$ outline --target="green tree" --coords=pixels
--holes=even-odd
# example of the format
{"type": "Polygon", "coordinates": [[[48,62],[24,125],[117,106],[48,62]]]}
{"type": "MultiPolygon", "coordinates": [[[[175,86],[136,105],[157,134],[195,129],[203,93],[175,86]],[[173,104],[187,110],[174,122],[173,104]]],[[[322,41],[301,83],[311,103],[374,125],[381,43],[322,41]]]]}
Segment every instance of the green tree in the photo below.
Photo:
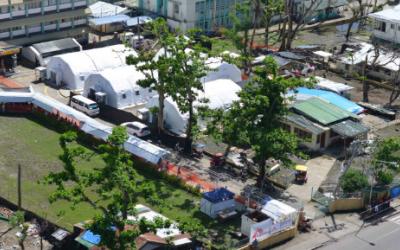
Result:
{"type": "Polygon", "coordinates": [[[298,78],[285,79],[283,76],[279,76],[277,65],[272,57],[267,57],[262,67],[255,68],[252,80],[239,93],[240,100],[236,102],[227,110],[225,114],[217,113],[217,116],[212,116],[210,121],[209,127],[214,138],[218,136],[229,144],[233,143],[237,140],[242,143],[244,142],[251,146],[255,154],[255,160],[260,169],[259,173],[258,184],[262,185],[266,171],[266,160],[272,158],[280,160],[286,165],[290,164],[289,155],[297,152],[297,140],[296,136],[280,128],[282,119],[286,115],[288,110],[284,96],[287,91],[294,88],[308,84],[308,82],[298,78]]]}
{"type": "Polygon", "coordinates": [[[349,169],[342,177],[340,181],[340,184],[344,192],[350,193],[354,192],[359,191],[368,186],[369,185],[367,176],[361,171],[359,170],[353,169],[349,169]]]}
{"type": "Polygon", "coordinates": [[[254,14],[251,5],[251,1],[247,0],[240,4],[236,4],[233,10],[230,15],[230,19],[232,20],[232,26],[228,29],[222,29],[222,33],[229,39],[230,39],[236,48],[239,52],[240,56],[236,61],[239,63],[238,67],[244,70],[245,74],[250,75],[252,68],[252,46],[251,42],[252,38],[251,34],[251,30],[254,26],[254,14]]]}
{"type": "Polygon", "coordinates": [[[138,234],[137,230],[129,229],[127,231],[125,226],[130,223],[127,219],[128,214],[134,214],[134,206],[139,198],[142,194],[142,181],[134,169],[130,155],[124,150],[123,146],[128,137],[125,128],[121,127],[115,127],[107,140],[107,143],[99,146],[99,150],[106,166],[88,170],[83,169],[79,166],[80,160],[89,160],[91,155],[86,149],[76,143],[77,135],[75,132],[67,132],[60,137],[60,142],[63,152],[60,158],[64,164],[64,168],[61,172],[51,173],[45,177],[45,183],[56,186],[56,190],[50,196],[50,202],[61,200],[65,200],[71,202],[73,207],[77,204],[82,202],[90,204],[94,208],[102,212],[93,218],[93,223],[88,225],[90,229],[101,236],[101,244],[111,249],[129,249],[134,248],[134,240],[138,234]]]}
{"type": "Polygon", "coordinates": [[[164,130],[164,100],[168,97],[170,89],[169,87],[171,82],[170,74],[171,66],[170,68],[171,62],[168,53],[168,48],[175,40],[174,35],[170,32],[165,20],[160,18],[159,18],[151,22],[150,29],[157,39],[157,43],[163,52],[156,60],[155,58],[156,52],[153,50],[145,51],[141,51],[138,57],[129,56],[126,60],[128,65],[135,65],[137,69],[145,75],[145,79],[137,81],[139,86],[157,91],[158,95],[157,124],[159,134],[164,130]]]}
{"type": "Polygon", "coordinates": [[[284,9],[284,4],[283,0],[262,0],[262,4],[263,6],[262,10],[263,14],[262,19],[262,25],[263,23],[265,29],[264,34],[264,41],[265,45],[268,45],[270,41],[269,36],[270,29],[272,18],[277,15],[282,13],[284,9]]]}
{"type": "Polygon", "coordinates": [[[176,38],[174,43],[168,48],[172,62],[171,67],[171,74],[170,76],[174,83],[173,88],[175,90],[170,93],[172,98],[176,103],[179,109],[183,113],[188,113],[188,119],[186,127],[186,138],[184,148],[187,153],[191,152],[193,138],[198,134],[197,131],[198,116],[195,109],[196,102],[199,104],[206,100],[200,100],[198,97],[199,92],[203,91],[203,84],[200,79],[206,75],[208,71],[205,61],[207,56],[204,52],[204,48],[201,47],[201,43],[193,44],[195,37],[195,32],[193,31],[189,33],[189,39],[181,35],[176,38]]]}
{"type": "Polygon", "coordinates": [[[375,149],[373,155],[372,164],[374,168],[375,177],[376,181],[380,184],[387,185],[391,183],[394,180],[393,171],[399,171],[400,157],[400,137],[392,137],[378,141],[375,149]]]}

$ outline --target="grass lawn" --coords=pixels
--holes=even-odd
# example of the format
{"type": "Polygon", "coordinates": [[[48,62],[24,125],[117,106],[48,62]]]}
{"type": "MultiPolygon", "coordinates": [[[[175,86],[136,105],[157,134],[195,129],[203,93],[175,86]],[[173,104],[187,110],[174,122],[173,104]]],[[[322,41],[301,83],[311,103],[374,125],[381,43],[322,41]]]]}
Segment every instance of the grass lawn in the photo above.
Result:
{"type": "Polygon", "coordinates": [[[238,52],[236,48],[232,42],[228,39],[220,38],[211,38],[212,48],[212,49],[211,53],[216,56],[221,54],[222,52],[227,51],[233,52],[237,53],[238,52]]]}
{"type": "MultiPolygon", "coordinates": [[[[48,203],[48,196],[54,188],[36,182],[52,171],[58,171],[62,169],[62,163],[57,157],[62,151],[58,143],[60,134],[51,128],[45,127],[34,119],[22,117],[14,117],[0,116],[0,196],[17,203],[17,167],[20,163],[22,167],[22,206],[27,209],[57,224],[70,230],[75,223],[92,218],[96,211],[88,205],[82,204],[77,206],[75,210],[71,210],[69,203],[61,201],[52,204],[48,203]],[[62,215],[59,211],[65,211],[62,215]]],[[[236,230],[240,223],[239,219],[229,224],[222,224],[211,220],[199,211],[200,198],[167,183],[160,178],[154,176],[152,172],[138,169],[138,173],[144,179],[154,182],[157,188],[168,194],[164,198],[169,208],[153,208],[173,220],[181,218],[199,218],[208,229],[214,229],[218,234],[216,244],[229,245],[230,238],[228,232],[236,230]]],[[[94,154],[90,161],[82,163],[83,168],[101,167],[104,163],[98,155],[94,154]]],[[[145,204],[144,199],[140,200],[145,204]]]]}

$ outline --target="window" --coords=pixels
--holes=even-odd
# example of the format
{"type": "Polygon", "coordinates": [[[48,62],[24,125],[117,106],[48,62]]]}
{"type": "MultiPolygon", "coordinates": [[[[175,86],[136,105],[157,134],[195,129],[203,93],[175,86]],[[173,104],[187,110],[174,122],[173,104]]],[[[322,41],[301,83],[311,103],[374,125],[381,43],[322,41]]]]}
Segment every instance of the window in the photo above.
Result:
{"type": "Polygon", "coordinates": [[[393,31],[395,29],[395,25],[394,24],[390,24],[390,27],[393,31]]]}
{"type": "Polygon", "coordinates": [[[126,99],[126,94],[124,92],[122,95],[123,100],[124,99],[126,99]]]}
{"type": "Polygon", "coordinates": [[[382,32],[386,32],[386,24],[385,22],[377,21],[376,21],[375,25],[375,29],[378,30],[382,32]]]}
{"type": "Polygon", "coordinates": [[[85,80],[85,76],[82,75],[78,78],[82,81],[84,81],[85,80]]]}
{"type": "Polygon", "coordinates": [[[179,4],[178,3],[174,3],[173,8],[174,6],[174,14],[179,14],[179,4]]]}
{"type": "Polygon", "coordinates": [[[317,139],[316,143],[319,144],[321,140],[321,136],[320,133],[317,137],[317,139]]]}
{"type": "Polygon", "coordinates": [[[136,90],[135,93],[138,97],[140,95],[140,91],[138,90],[136,90]]]}
{"type": "Polygon", "coordinates": [[[150,94],[152,91],[152,89],[150,87],[148,91],[150,94]]]}
{"type": "Polygon", "coordinates": [[[302,139],[307,141],[311,141],[312,135],[312,134],[308,132],[298,128],[295,128],[294,131],[297,136],[302,139]]]}

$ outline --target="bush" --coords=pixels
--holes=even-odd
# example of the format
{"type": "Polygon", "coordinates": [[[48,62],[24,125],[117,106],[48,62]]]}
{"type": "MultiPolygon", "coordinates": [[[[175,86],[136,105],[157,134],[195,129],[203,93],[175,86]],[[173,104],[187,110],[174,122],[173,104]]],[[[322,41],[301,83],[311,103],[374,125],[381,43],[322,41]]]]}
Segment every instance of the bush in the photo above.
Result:
{"type": "Polygon", "coordinates": [[[383,185],[387,185],[391,184],[394,178],[393,174],[390,171],[386,170],[379,170],[377,174],[376,179],[378,183],[383,185]]]}
{"type": "Polygon", "coordinates": [[[359,191],[368,186],[369,186],[368,180],[367,176],[362,173],[362,171],[353,169],[349,169],[343,176],[341,180],[341,188],[342,188],[344,192],[348,192],[349,193],[359,191]]]}

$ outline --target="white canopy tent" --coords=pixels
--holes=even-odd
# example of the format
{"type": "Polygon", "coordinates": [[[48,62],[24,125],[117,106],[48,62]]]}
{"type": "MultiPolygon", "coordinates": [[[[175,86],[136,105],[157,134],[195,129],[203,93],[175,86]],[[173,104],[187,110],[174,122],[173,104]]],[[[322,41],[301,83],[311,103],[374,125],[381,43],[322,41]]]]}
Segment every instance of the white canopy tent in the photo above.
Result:
{"type": "MultiPolygon", "coordinates": [[[[222,108],[227,109],[234,101],[239,100],[238,93],[242,88],[229,79],[221,79],[213,81],[207,82],[203,84],[204,91],[200,92],[198,95],[198,100],[206,98],[209,102],[207,103],[208,107],[212,109],[222,108]]],[[[164,103],[164,116],[166,128],[172,132],[178,135],[183,135],[186,131],[186,126],[188,119],[188,114],[182,114],[179,110],[178,105],[171,99],[173,98],[167,97],[164,103]]],[[[158,96],[152,97],[147,104],[147,107],[158,107],[158,96]]],[[[195,106],[200,105],[204,105],[199,103],[195,103],[195,106]]]]}
{"type": "Polygon", "coordinates": [[[71,53],[52,57],[49,61],[47,67],[47,79],[58,86],[65,85],[66,88],[71,89],[83,89],[85,80],[90,74],[104,70],[120,67],[126,65],[126,57],[130,55],[137,56],[137,53],[133,50],[121,44],[117,45],[71,53]]]}
{"type": "Polygon", "coordinates": [[[144,74],[138,71],[135,66],[122,66],[122,67],[111,69],[107,69],[90,75],[85,82],[84,87],[84,96],[90,97],[97,92],[101,92],[106,93],[105,104],[118,109],[121,109],[141,104],[147,103],[149,99],[158,93],[148,88],[143,88],[138,85],[136,81],[145,79],[144,74]]]}

